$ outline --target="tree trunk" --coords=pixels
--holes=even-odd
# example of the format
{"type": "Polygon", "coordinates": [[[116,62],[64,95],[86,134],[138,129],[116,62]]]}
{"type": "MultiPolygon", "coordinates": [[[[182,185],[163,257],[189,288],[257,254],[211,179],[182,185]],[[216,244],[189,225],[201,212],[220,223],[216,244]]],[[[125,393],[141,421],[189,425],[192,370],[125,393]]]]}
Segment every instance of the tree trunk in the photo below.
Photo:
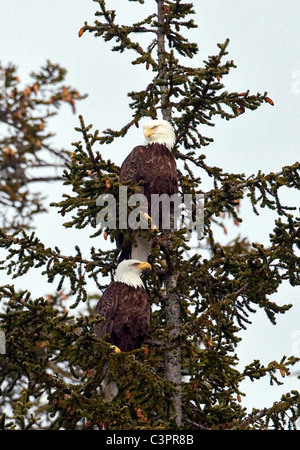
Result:
{"type": "MultiPolygon", "coordinates": [[[[158,8],[158,19],[157,42],[158,55],[159,73],[159,78],[164,81],[166,73],[165,48],[165,36],[164,23],[165,9],[164,0],[157,0],[158,8]]],[[[162,111],[163,119],[167,120],[171,120],[172,114],[172,109],[169,103],[168,94],[168,89],[167,85],[161,85],[161,99],[162,111]]]]}
{"type": "MultiPolygon", "coordinates": [[[[182,420],[181,380],[181,349],[180,344],[165,352],[164,371],[165,369],[165,378],[169,381],[174,384],[176,390],[172,399],[173,406],[176,413],[176,423],[178,427],[181,426],[182,420]]],[[[168,337],[171,342],[176,341],[180,333],[180,303],[179,296],[173,290],[176,285],[174,274],[170,274],[167,267],[166,288],[165,313],[166,326],[169,331],[168,337]]],[[[157,0],[158,10],[158,29],[157,34],[159,74],[160,81],[166,79],[166,62],[164,18],[165,14],[165,9],[164,0],[157,0]]],[[[172,116],[172,109],[169,101],[167,84],[162,84],[161,89],[161,102],[163,119],[167,120],[171,120],[172,116]]]]}
{"type": "MultiPolygon", "coordinates": [[[[182,422],[182,411],[181,388],[181,349],[180,345],[176,345],[174,348],[170,349],[165,352],[164,368],[165,374],[165,378],[169,381],[173,383],[176,389],[172,399],[174,409],[176,413],[176,422],[177,426],[180,426],[182,422]]],[[[180,303],[178,294],[171,291],[175,286],[174,276],[170,275],[166,281],[167,297],[165,301],[165,314],[166,326],[169,331],[169,340],[172,341],[178,339],[180,331],[180,303]]]]}

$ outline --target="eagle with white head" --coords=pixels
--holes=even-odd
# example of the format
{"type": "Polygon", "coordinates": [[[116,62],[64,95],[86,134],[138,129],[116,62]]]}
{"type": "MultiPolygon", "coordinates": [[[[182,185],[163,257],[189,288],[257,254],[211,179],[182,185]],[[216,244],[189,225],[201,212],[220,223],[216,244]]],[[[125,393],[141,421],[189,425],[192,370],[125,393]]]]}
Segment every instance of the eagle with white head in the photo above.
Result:
{"type": "Polygon", "coordinates": [[[139,348],[143,343],[146,337],[150,323],[151,311],[151,305],[149,297],[145,289],[141,276],[142,271],[146,269],[151,269],[151,265],[147,262],[132,259],[122,261],[118,266],[116,272],[115,281],[112,281],[103,294],[96,307],[94,312],[105,319],[101,322],[96,324],[94,330],[97,336],[101,338],[107,338],[108,342],[122,351],[127,352],[139,348]]]}
{"type": "MultiPolygon", "coordinates": [[[[149,120],[144,125],[144,135],[146,139],[143,145],[136,146],[122,163],[119,176],[120,183],[129,183],[133,186],[142,181],[141,192],[146,197],[148,204],[148,209],[147,214],[151,218],[151,195],[156,194],[160,195],[165,194],[169,196],[178,193],[178,177],[175,157],[172,151],[176,139],[173,127],[169,121],[163,120],[149,120]]],[[[117,246],[121,253],[119,259],[119,263],[123,260],[132,258],[147,261],[148,256],[151,248],[151,241],[145,237],[135,234],[135,245],[130,245],[122,246],[122,234],[120,233],[117,242],[117,246]]],[[[161,229],[162,217],[162,213],[160,209],[158,223],[155,223],[156,228],[161,229]]]]}
{"type": "MultiPolygon", "coordinates": [[[[131,259],[122,261],[118,266],[116,272],[115,280],[110,283],[98,302],[94,313],[104,319],[102,321],[94,325],[94,332],[99,338],[107,340],[118,353],[120,351],[127,352],[140,348],[144,342],[147,335],[150,324],[151,314],[151,304],[150,299],[145,289],[141,276],[142,271],[146,269],[151,269],[151,265],[147,262],[143,262],[131,259]]],[[[102,376],[101,387],[105,401],[109,402],[113,400],[118,393],[118,388],[116,382],[109,372],[110,363],[109,359],[104,362],[102,376]]]]}

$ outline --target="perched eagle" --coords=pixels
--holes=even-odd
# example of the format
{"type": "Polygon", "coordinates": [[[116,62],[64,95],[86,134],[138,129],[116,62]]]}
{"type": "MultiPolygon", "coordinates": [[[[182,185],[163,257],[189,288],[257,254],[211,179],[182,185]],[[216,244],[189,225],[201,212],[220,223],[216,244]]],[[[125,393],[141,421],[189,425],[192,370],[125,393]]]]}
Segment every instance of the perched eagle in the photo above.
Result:
{"type": "MultiPolygon", "coordinates": [[[[134,148],[124,161],[121,166],[119,177],[120,182],[124,184],[129,182],[132,186],[137,184],[142,181],[141,192],[147,198],[148,204],[148,216],[151,217],[151,194],[166,194],[170,196],[174,194],[178,193],[178,179],[176,161],[172,151],[175,141],[175,134],[172,125],[167,120],[149,120],[144,125],[144,135],[146,139],[145,143],[134,148]]],[[[122,235],[120,232],[117,242],[117,246],[121,253],[119,257],[119,263],[123,260],[132,258],[147,261],[148,256],[151,248],[151,242],[145,237],[139,236],[135,232],[135,237],[136,245],[129,245],[124,248],[122,245],[122,235]]],[[[161,229],[161,212],[159,212],[159,223],[155,223],[156,228],[161,229]]]]}
{"type": "Polygon", "coordinates": [[[95,309],[95,313],[106,319],[95,325],[95,332],[98,337],[107,339],[112,345],[117,347],[122,351],[127,352],[139,348],[143,343],[147,334],[150,322],[151,312],[151,306],[149,297],[145,289],[143,282],[140,277],[142,270],[151,268],[149,263],[131,259],[122,261],[117,267],[115,281],[111,282],[104,292],[95,309]]]}
{"type": "MultiPolygon", "coordinates": [[[[127,352],[139,348],[143,343],[147,335],[150,323],[151,313],[151,303],[140,276],[143,269],[151,269],[150,263],[132,260],[125,260],[118,265],[116,272],[116,278],[107,288],[96,306],[95,313],[104,318],[104,320],[94,326],[95,334],[100,338],[106,338],[117,351],[127,352]]],[[[105,401],[111,402],[118,393],[118,388],[116,383],[109,373],[109,359],[103,364],[103,368],[101,387],[105,401]]]]}

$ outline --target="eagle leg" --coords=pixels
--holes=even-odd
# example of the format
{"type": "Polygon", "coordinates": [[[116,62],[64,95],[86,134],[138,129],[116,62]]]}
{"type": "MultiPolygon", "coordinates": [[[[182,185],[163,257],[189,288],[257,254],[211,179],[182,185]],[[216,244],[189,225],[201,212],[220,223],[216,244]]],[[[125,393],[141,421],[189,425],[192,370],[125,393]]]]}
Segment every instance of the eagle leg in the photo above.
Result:
{"type": "Polygon", "coordinates": [[[121,351],[117,346],[113,345],[111,345],[111,349],[113,350],[113,354],[121,353],[121,351]]]}
{"type": "Polygon", "coordinates": [[[158,230],[158,229],[153,220],[147,213],[142,213],[145,218],[149,220],[147,221],[150,221],[152,225],[152,228],[156,230],[158,230]],[[152,223],[153,221],[153,225],[152,223]]]}

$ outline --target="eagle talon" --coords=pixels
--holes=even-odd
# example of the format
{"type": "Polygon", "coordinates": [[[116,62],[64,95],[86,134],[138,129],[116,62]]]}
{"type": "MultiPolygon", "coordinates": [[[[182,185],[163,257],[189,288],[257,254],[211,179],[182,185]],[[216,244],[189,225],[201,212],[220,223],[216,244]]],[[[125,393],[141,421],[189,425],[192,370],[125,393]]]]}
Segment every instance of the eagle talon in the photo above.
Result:
{"type": "Polygon", "coordinates": [[[113,354],[121,353],[121,351],[117,346],[113,345],[111,345],[111,349],[113,350],[113,354]]]}
{"type": "Polygon", "coordinates": [[[151,225],[154,230],[158,230],[157,226],[155,224],[153,221],[153,219],[146,213],[142,213],[144,217],[150,221],[151,223],[151,225]]]}

